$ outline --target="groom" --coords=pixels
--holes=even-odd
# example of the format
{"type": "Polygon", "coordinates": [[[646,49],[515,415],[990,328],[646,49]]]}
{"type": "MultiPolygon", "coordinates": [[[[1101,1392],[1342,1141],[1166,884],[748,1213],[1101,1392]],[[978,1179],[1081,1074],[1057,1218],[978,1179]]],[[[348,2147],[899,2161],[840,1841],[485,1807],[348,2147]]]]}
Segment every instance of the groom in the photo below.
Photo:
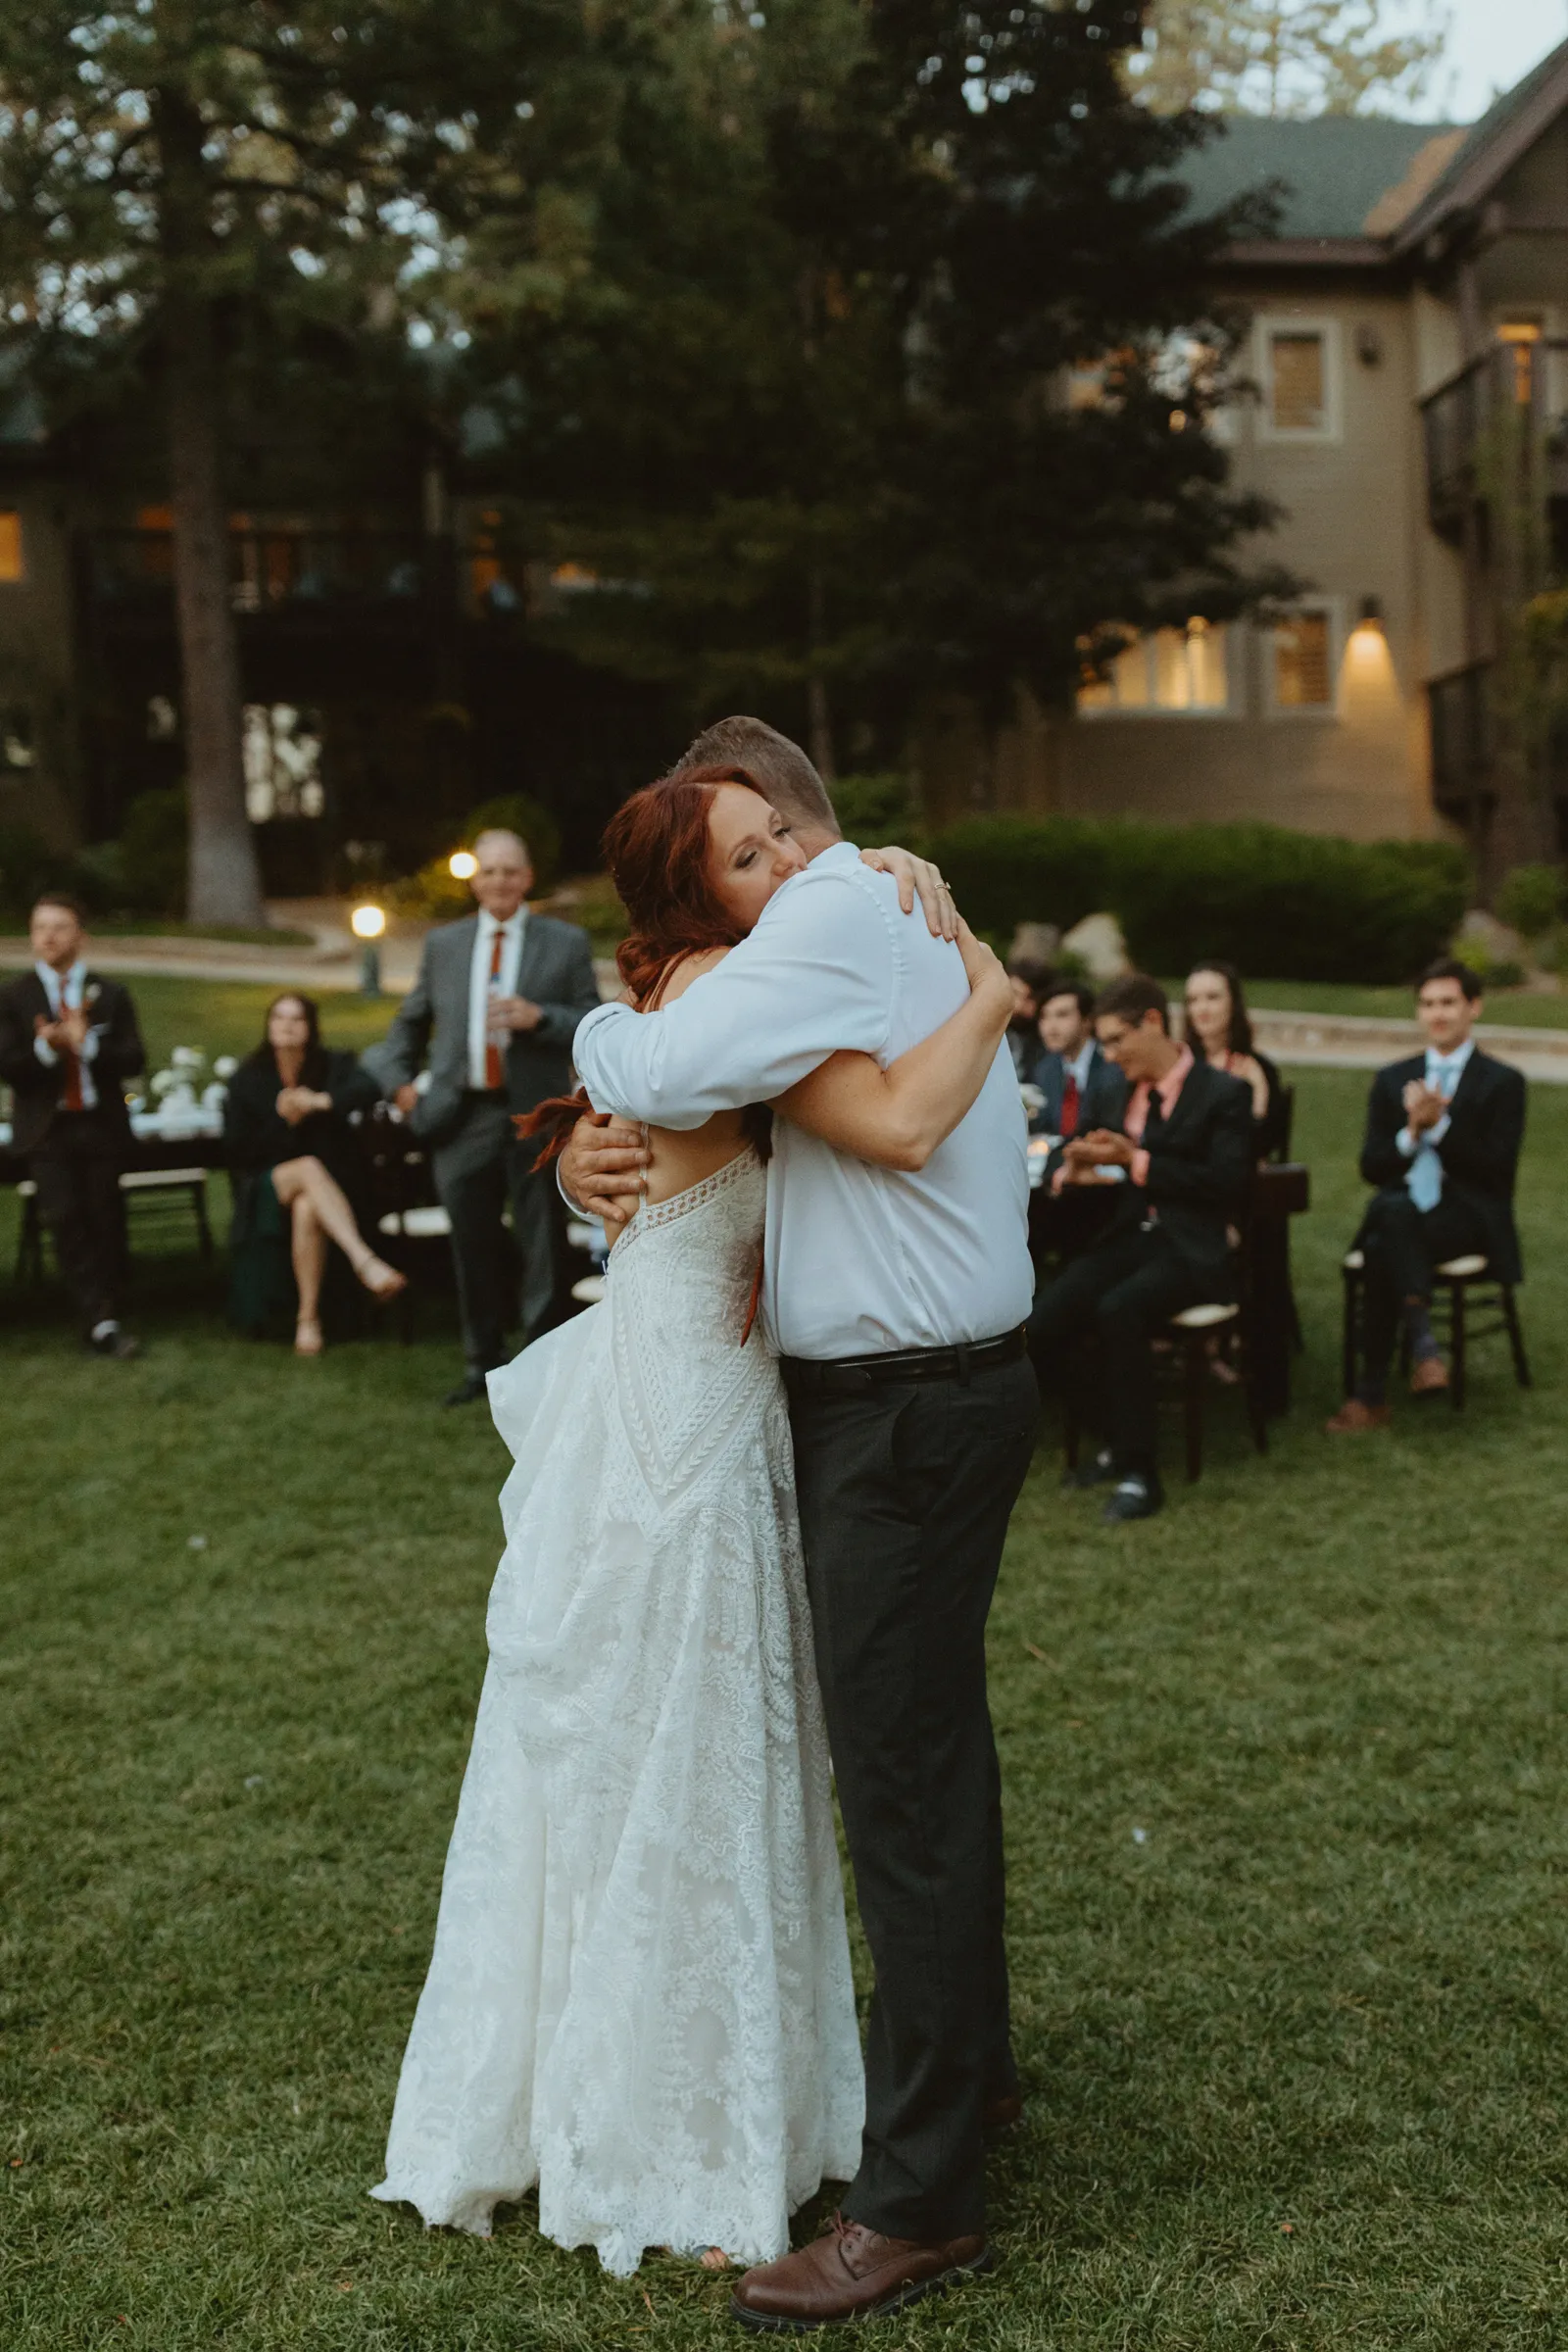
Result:
{"type": "MultiPolygon", "coordinates": [[[[769,1168],[763,1305],[788,1389],[816,1655],[840,1802],[876,1981],[867,2039],[867,2110],[860,2167],[832,2233],[741,2278],[732,2309],[754,2330],[806,2329],[900,2307],[957,2272],[987,2270],[982,2130],[1020,2111],[1008,2033],[1000,1777],[986,1696],[984,1632],[1010,1511],[1031,1456],[1038,1402],[1022,1331],[1031,1300],[1024,1124],[1008,1054],[1003,1050],[973,1108],[919,1171],[869,1167],[779,1119],[769,1168]]],[[[698,739],[682,765],[743,765],[791,825],[810,863],[775,895],[752,935],[663,1012],[604,1004],[578,1027],[573,1057],[594,1103],[626,1119],[693,1129],[714,1112],[774,1098],[841,1048],[867,1052],[885,1064],[928,1035],[961,1004],[967,989],[957,950],[900,909],[895,886],[843,842],[822,781],[800,748],[755,719],[729,719],[698,739]]],[[[636,1188],[635,1153],[585,1118],[564,1155],[563,1184],[581,1202],[636,1188]]]]}

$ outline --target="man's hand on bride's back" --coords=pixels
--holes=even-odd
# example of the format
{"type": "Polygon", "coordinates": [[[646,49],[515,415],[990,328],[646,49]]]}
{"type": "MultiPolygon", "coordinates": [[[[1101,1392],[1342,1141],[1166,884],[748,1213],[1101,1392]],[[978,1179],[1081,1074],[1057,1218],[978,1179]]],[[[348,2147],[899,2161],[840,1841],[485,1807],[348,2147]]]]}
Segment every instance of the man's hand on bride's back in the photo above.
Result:
{"type": "Polygon", "coordinates": [[[861,861],[875,870],[887,873],[896,880],[902,910],[908,915],[918,895],[931,935],[952,941],[956,938],[959,919],[951,892],[935,863],[900,848],[891,846],[860,851],[861,861]]]}
{"type": "Polygon", "coordinates": [[[651,1161],[640,1127],[607,1113],[587,1112],[577,1121],[560,1160],[561,1177],[567,1193],[583,1209],[601,1218],[611,1230],[618,1230],[636,1210],[640,1197],[642,1175],[651,1161]]]}

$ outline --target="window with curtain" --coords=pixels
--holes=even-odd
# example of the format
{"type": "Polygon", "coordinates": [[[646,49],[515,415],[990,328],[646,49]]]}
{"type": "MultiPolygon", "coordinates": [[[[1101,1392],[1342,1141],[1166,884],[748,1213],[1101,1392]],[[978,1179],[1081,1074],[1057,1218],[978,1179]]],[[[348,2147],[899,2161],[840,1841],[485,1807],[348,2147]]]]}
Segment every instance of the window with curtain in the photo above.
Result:
{"type": "Polygon", "coordinates": [[[1196,616],[1183,627],[1148,633],[1114,659],[1103,676],[1086,678],[1078,694],[1078,710],[1086,715],[1125,713],[1224,713],[1229,708],[1228,630],[1196,616]]]}
{"type": "Polygon", "coordinates": [[[1332,623],[1327,610],[1307,608],[1286,617],[1273,631],[1272,699],[1277,710],[1332,711],[1335,700],[1332,623]]]}

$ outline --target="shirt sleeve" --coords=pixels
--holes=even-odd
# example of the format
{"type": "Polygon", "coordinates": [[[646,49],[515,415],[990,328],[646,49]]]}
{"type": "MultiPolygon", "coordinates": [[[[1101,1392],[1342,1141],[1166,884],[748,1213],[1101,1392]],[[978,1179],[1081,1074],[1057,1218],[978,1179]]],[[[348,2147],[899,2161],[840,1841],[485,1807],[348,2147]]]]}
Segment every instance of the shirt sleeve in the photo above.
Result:
{"type": "Polygon", "coordinates": [[[89,1029],[83,1041],[78,1057],[81,1061],[90,1063],[97,1058],[101,1031],[94,1029],[89,1029]]]}
{"type": "Polygon", "coordinates": [[[55,1049],[40,1036],[34,1039],[34,1054],[39,1062],[47,1068],[53,1068],[59,1060],[59,1056],[55,1049]]]}
{"type": "Polygon", "coordinates": [[[779,893],[750,936],[671,1005],[650,1015],[613,1004],[589,1012],[575,1034],[574,1060],[595,1108],[678,1131],[696,1128],[716,1112],[773,1099],[840,1050],[858,1050],[882,1058],[888,1047],[895,972],[893,921],[917,918],[886,914],[866,889],[850,876],[808,874],[779,893]]]}

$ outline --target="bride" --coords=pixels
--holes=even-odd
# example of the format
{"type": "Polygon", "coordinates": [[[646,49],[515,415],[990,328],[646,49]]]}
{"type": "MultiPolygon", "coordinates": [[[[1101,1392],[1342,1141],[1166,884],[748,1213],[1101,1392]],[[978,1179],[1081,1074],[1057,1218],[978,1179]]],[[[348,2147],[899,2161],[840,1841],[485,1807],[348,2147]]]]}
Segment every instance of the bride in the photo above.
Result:
{"type": "MultiPolygon", "coordinates": [[[[379,2199],[412,2203],[427,2222],[489,2234],[494,2208],[538,2184],[540,2230],[563,2247],[594,2246],[607,2271],[629,2275],[650,2246],[760,2264],[788,2250],[788,2216],[828,2178],[851,2179],[860,2159],[862,2079],[823,1729],[795,1508],[789,1426],[777,1367],[757,1325],[768,1112],[720,1113],[696,1132],[653,1131],[645,1200],[612,1244],[606,1299],[490,1376],[493,1416],[515,1460],[501,1499],[507,1542],[488,1608],[489,1662],[443,1883],[433,1954],[403,2063],[379,2199]]],[[[605,851],[632,927],[617,959],[633,1002],[646,1010],[682,993],[753,928],[771,895],[807,862],[784,822],[740,769],[670,778],[636,793],[610,824],[605,851]]],[[[959,932],[972,995],[941,1030],[884,1070],[867,1054],[838,1054],[774,1106],[840,1149],[875,1162],[918,1166],[976,1100],[1010,1016],[1010,986],[991,951],[959,932]]],[[[545,1108],[562,1142],[583,1101],[545,1108]]]]}

